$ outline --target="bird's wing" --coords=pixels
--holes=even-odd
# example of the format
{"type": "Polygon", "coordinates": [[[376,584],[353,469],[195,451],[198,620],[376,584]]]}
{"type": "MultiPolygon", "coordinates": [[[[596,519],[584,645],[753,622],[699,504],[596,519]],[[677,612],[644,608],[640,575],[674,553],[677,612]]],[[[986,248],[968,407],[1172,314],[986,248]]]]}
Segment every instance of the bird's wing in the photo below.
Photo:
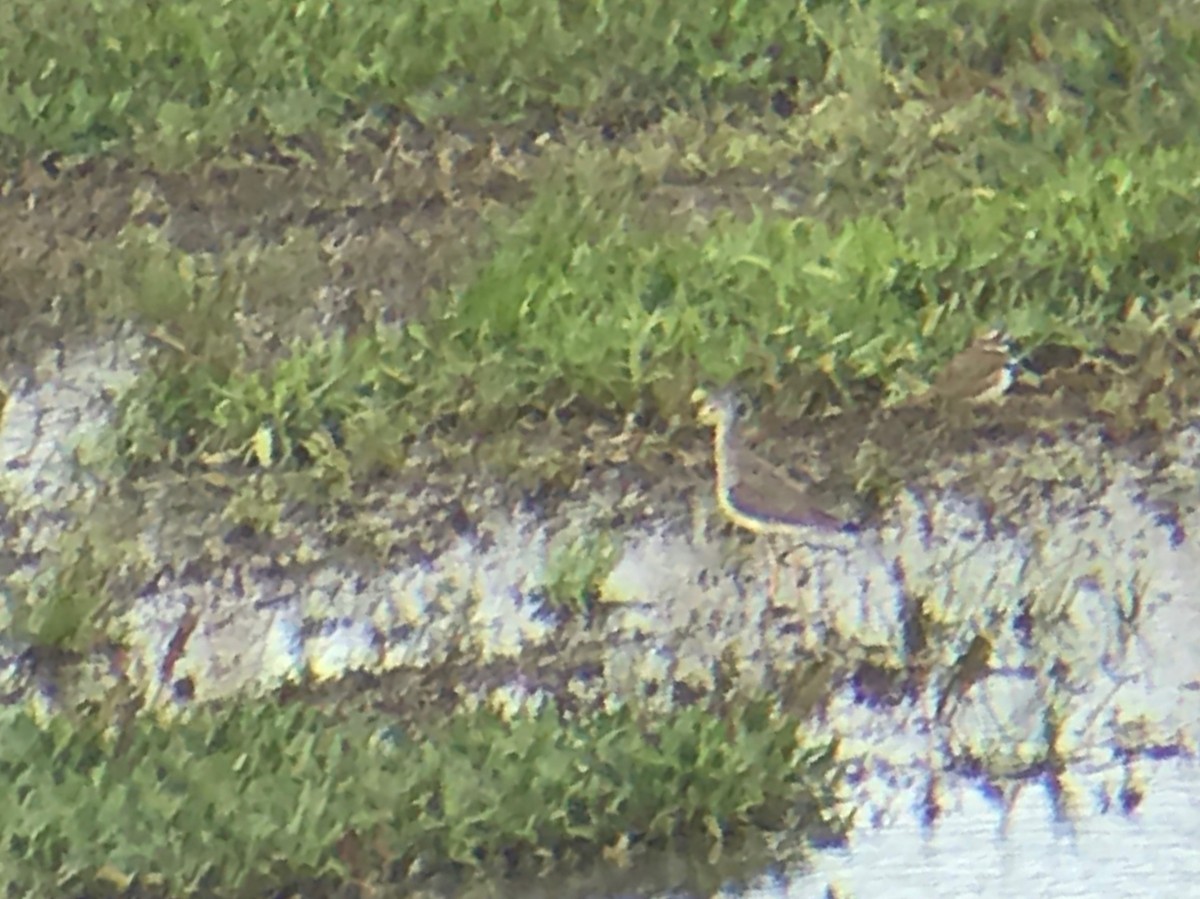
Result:
{"type": "Polygon", "coordinates": [[[802,487],[758,457],[742,453],[731,475],[729,487],[730,499],[735,505],[755,516],[760,516],[784,525],[807,526],[828,530],[845,530],[846,522],[820,509],[802,487]]]}

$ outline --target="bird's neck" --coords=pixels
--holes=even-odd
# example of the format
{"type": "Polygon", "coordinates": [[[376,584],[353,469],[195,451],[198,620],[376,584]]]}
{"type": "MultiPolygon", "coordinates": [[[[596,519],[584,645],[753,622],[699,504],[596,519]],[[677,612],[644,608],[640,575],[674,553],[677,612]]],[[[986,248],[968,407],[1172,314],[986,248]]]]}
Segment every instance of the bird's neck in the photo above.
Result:
{"type": "Polygon", "coordinates": [[[734,439],[732,426],[726,422],[716,428],[714,439],[714,450],[716,469],[716,474],[719,488],[724,490],[728,484],[734,449],[733,445],[734,439]]]}

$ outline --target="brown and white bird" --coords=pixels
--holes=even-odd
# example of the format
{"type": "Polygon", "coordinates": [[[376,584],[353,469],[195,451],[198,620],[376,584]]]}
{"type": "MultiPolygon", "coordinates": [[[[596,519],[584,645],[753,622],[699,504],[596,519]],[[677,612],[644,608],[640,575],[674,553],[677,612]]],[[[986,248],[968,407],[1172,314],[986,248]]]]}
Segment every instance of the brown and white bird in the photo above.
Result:
{"type": "Polygon", "coordinates": [[[982,334],[950,360],[940,371],[929,388],[913,399],[915,403],[925,403],[933,401],[976,403],[995,402],[1003,398],[1016,379],[1017,363],[1012,353],[1007,335],[999,329],[993,329],[982,334]]]}
{"type": "Polygon", "coordinates": [[[741,411],[737,397],[727,390],[712,392],[698,390],[693,394],[698,419],[712,427],[717,501],[724,516],[738,527],[771,538],[790,537],[784,553],[774,556],[767,589],[769,597],[774,595],[781,558],[800,548],[832,550],[839,553],[862,550],[872,554],[881,567],[893,564],[887,557],[878,533],[867,529],[865,520],[855,520],[836,514],[815,495],[820,486],[799,479],[786,470],[771,463],[748,446],[739,430],[741,411]]]}
{"type": "MultiPolygon", "coordinates": [[[[848,536],[858,534],[860,529],[856,523],[840,518],[823,508],[803,483],[759,455],[747,446],[738,432],[738,402],[731,393],[697,391],[692,398],[698,402],[698,420],[713,427],[713,443],[716,474],[716,497],[722,513],[735,525],[757,534],[792,537],[792,549],[804,545],[825,544],[832,535],[848,536]]],[[[766,594],[774,596],[780,561],[776,555],[771,566],[766,594]]]]}
{"type": "Polygon", "coordinates": [[[712,427],[718,504],[728,519],[740,527],[758,534],[797,534],[811,528],[826,532],[853,532],[856,526],[823,510],[802,483],[746,446],[738,431],[738,403],[736,397],[725,391],[710,393],[698,390],[694,397],[698,403],[697,418],[712,427]]]}

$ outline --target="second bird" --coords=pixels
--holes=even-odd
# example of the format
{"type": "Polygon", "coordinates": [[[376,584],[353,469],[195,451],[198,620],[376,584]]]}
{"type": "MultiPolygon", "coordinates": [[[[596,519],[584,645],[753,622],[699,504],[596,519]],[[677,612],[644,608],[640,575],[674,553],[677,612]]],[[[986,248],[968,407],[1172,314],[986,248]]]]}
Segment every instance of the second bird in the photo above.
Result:
{"type": "Polygon", "coordinates": [[[1016,363],[1010,350],[1008,337],[1001,330],[993,329],[981,335],[949,361],[938,374],[929,389],[914,399],[922,403],[934,400],[975,403],[994,402],[1002,398],[1015,381],[1016,363]]]}

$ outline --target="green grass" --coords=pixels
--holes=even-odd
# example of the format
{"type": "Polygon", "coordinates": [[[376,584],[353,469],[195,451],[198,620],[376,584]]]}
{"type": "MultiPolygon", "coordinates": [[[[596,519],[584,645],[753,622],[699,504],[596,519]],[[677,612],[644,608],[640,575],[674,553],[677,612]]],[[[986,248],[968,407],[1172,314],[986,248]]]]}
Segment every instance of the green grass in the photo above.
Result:
{"type": "MultiPolygon", "coordinates": [[[[1200,5],[1052,0],[867,3],[566,4],[556,1],[352,4],[16,0],[0,8],[0,155],[15,161],[59,153],[111,163],[44,187],[7,189],[0,291],[69,321],[128,322],[157,337],[157,350],[121,405],[106,456],[119,475],[196,464],[233,493],[223,516],[268,532],[296,498],[346,496],[383,474],[411,471],[410,449],[444,426],[468,458],[478,443],[511,441],[490,475],[513,483],[533,465],[539,483],[579,460],[580,442],[535,450],[513,422],[528,409],[647,414],[658,423],[689,421],[692,388],[731,380],[798,406],[819,402],[869,411],[913,377],[925,378],[977,328],[1000,320],[1028,348],[1051,340],[1091,349],[1119,337],[1122,354],[1152,361],[1093,407],[1170,424],[1171,403],[1138,407],[1149,379],[1191,378],[1170,352],[1142,352],[1194,314],[1200,223],[1194,209],[1200,158],[1200,5]],[[93,201],[89,177],[104,183],[103,202],[153,211],[100,238],[78,223],[93,201]],[[332,286],[354,302],[396,311],[400,325],[347,327],[319,299],[332,286]],[[217,250],[184,247],[179,195],[217,213],[217,250]],[[243,174],[273,166],[263,204],[222,195],[243,174]],[[342,244],[320,221],[343,222],[400,240],[342,244]],[[172,202],[149,188],[161,173],[179,177],[172,202]],[[242,477],[249,467],[299,478],[242,477]]],[[[753,706],[740,716],[691,709],[649,727],[628,711],[607,716],[459,717],[392,747],[373,738],[380,721],[250,703],[175,726],[128,723],[119,753],[86,716],[41,727],[10,709],[0,767],[18,799],[0,812],[11,888],[47,892],[137,872],[181,891],[325,877],[364,880],[391,864],[493,868],[509,849],[545,861],[590,857],[631,830],[648,842],[795,824],[782,809],[832,809],[827,748],[795,742],[796,724],[753,706]]],[[[86,650],[102,637],[115,572],[130,549],[102,526],[65,536],[31,584],[14,626],[35,643],[86,650]]],[[[553,542],[547,596],[562,611],[587,612],[617,546],[603,531],[553,542]]]]}
{"type": "Polygon", "coordinates": [[[284,135],[323,130],[348,115],[373,110],[406,113],[428,123],[446,117],[493,123],[566,113],[620,120],[672,104],[752,100],[764,108],[775,94],[832,81],[864,99],[882,99],[898,85],[957,86],[1005,68],[1037,68],[1029,88],[1054,92],[1066,86],[1114,99],[1095,111],[1097,125],[1106,132],[1111,111],[1138,94],[1147,125],[1188,121],[1195,102],[1163,107],[1161,92],[1190,84],[1179,62],[1194,57],[1197,11],[1186,2],[1169,2],[1152,11],[1128,3],[1027,0],[1001,8],[979,0],[950,3],[760,3],[563,4],[554,0],[477,0],[453,4],[375,0],[351,5],[267,3],[243,9],[218,0],[194,0],[148,7],[136,0],[14,0],[0,14],[0,36],[6,49],[0,72],[12,89],[0,110],[10,152],[57,149],[79,153],[132,142],[140,152],[178,161],[227,142],[248,129],[284,135]]]}
{"type": "MultiPolygon", "coordinates": [[[[551,180],[529,205],[496,227],[492,256],[429,317],[401,331],[300,339],[268,363],[248,353],[202,364],[167,349],[166,369],[152,369],[126,401],[127,457],[152,460],[194,453],[227,453],[268,467],[303,450],[306,458],[345,468],[328,434],[333,429],[365,466],[405,464],[403,453],[388,459],[384,448],[418,436],[431,421],[458,414],[480,422],[529,402],[552,404],[576,396],[619,410],[651,395],[664,414],[685,414],[693,386],[726,381],[778,385],[790,378],[813,391],[830,377],[850,403],[863,382],[893,383],[903,372],[923,374],[959,347],[981,323],[1000,320],[1026,345],[1077,334],[1092,340],[1120,315],[1129,297],[1157,291],[1185,291],[1199,272],[1200,219],[1189,212],[1200,150],[1187,148],[1134,148],[1099,159],[1043,160],[1033,181],[995,170],[988,186],[914,184],[902,205],[847,219],[835,227],[810,218],[761,214],[746,222],[724,215],[701,232],[651,225],[634,192],[620,191],[599,201],[571,176],[551,180]]],[[[152,316],[187,324],[192,309],[218,316],[221,300],[193,279],[182,254],[153,243],[138,280],[147,306],[178,295],[177,311],[152,316]]],[[[119,251],[133,259],[137,243],[119,251]]]]}
{"type": "Polygon", "coordinates": [[[134,460],[196,451],[269,463],[295,454],[327,455],[322,430],[347,430],[362,452],[419,434],[424,423],[455,414],[502,422],[516,401],[547,405],[574,397],[622,409],[649,394],[665,415],[680,413],[695,383],[734,380],[775,386],[795,376],[800,394],[833,386],[847,401],[862,383],[890,385],[903,368],[925,374],[983,323],[1000,320],[1031,345],[1053,337],[1092,342],[1134,295],[1187,288],[1196,271],[1194,196],[1196,84],[1188,77],[1200,16],[1190,4],[1169,3],[1149,14],[1118,4],[1027,2],[1005,12],[975,1],[934,5],[742,4],[581,7],[566,14],[558,3],[358,4],[351,9],[270,4],[236,12],[216,2],[187,2],[154,9],[119,0],[58,16],[54,5],[13,3],[1,28],[22,35],[2,64],[17,89],[4,121],[15,151],[108,148],[154,159],[166,151],[179,165],[251,131],[283,136],[311,130],[334,145],[349,110],[388,107],[432,122],[448,116],[484,124],[531,116],[636,119],[645,95],[679,106],[613,149],[573,131],[521,171],[531,199],[487,211],[492,242],[402,335],[366,333],[345,343],[306,333],[270,359],[234,346],[230,314],[248,303],[284,325],[313,284],[337,264],[300,228],[287,245],[215,260],[169,247],[150,229],[93,248],[88,263],[94,307],[187,334],[191,354],[136,395],[144,405],[125,428],[134,460]],[[807,111],[786,120],[764,113],[766,99],[782,89],[807,111]],[[690,193],[713,202],[711,217],[673,214],[690,193]],[[70,52],[86,40],[104,53],[70,52]]]}
{"type": "Polygon", "coordinates": [[[322,128],[356,110],[397,110],[427,121],[447,116],[500,121],[524,117],[530,110],[620,108],[634,96],[699,96],[702,91],[766,82],[779,72],[800,67],[817,74],[817,51],[805,45],[804,14],[784,2],[752,10],[740,3],[701,6],[676,1],[647,7],[566,5],[548,0],[482,0],[453,4],[375,0],[350,6],[272,3],[237,9],[217,0],[197,0],[150,7],[132,0],[96,0],[87,4],[18,2],[7,5],[0,27],[8,51],[0,69],[7,81],[20,85],[0,112],[12,148],[39,146],[84,151],[112,142],[131,142],[161,158],[182,158],[200,147],[221,144],[249,125],[286,135],[322,128]],[[766,46],[780,32],[790,36],[784,59],[768,59],[766,46]]]}
{"type": "Polygon", "coordinates": [[[631,838],[641,851],[682,841],[713,845],[739,839],[750,828],[844,831],[837,795],[840,772],[831,743],[798,738],[800,723],[757,701],[719,715],[694,707],[668,715],[641,716],[631,709],[567,716],[550,705],[509,718],[490,711],[457,712],[425,730],[404,729],[378,717],[255,700],[197,714],[168,728],[133,717],[114,725],[55,719],[41,726],[22,711],[6,711],[0,765],[9,798],[0,811],[0,835],[7,859],[0,880],[10,893],[58,895],[136,876],[140,886],[162,885],[172,894],[256,895],[272,884],[308,881],[384,883],[413,871],[425,876],[457,870],[496,874],[534,873],[552,864],[595,858],[603,846],[631,838]]]}

